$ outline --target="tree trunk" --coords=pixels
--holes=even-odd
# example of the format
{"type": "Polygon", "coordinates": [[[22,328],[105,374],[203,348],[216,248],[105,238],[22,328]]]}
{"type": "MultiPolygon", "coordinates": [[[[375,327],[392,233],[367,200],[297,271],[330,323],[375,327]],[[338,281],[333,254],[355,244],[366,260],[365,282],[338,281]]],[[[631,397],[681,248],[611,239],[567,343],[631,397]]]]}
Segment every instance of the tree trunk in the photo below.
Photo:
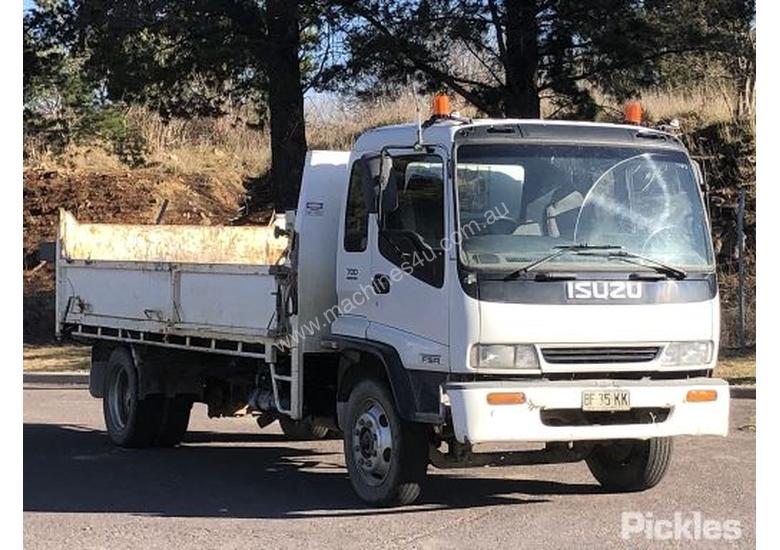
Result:
{"type": "Polygon", "coordinates": [[[540,118],[540,104],[537,85],[538,53],[538,43],[537,2],[533,0],[505,0],[506,16],[506,53],[504,61],[506,84],[504,88],[503,108],[506,117],[533,118],[540,118]]]}
{"type": "Polygon", "coordinates": [[[271,181],[276,211],[296,208],[307,147],[305,132],[303,98],[299,60],[299,38],[298,2],[290,0],[267,0],[268,34],[269,41],[272,45],[268,50],[267,63],[269,79],[268,96],[270,115],[271,151],[271,181]]]}

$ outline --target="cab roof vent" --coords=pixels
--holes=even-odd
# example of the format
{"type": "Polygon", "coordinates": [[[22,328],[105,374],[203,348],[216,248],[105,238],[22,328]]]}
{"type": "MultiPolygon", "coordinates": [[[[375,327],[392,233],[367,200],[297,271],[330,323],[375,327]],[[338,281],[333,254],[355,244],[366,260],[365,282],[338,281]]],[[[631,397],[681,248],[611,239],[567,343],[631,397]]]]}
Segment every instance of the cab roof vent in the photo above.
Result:
{"type": "Polygon", "coordinates": [[[498,126],[489,126],[485,131],[489,134],[516,134],[520,133],[518,126],[508,125],[502,125],[498,126]]]}
{"type": "Polygon", "coordinates": [[[661,141],[667,141],[668,137],[664,134],[655,132],[640,131],[635,134],[635,138],[642,139],[647,139],[661,141]]]}

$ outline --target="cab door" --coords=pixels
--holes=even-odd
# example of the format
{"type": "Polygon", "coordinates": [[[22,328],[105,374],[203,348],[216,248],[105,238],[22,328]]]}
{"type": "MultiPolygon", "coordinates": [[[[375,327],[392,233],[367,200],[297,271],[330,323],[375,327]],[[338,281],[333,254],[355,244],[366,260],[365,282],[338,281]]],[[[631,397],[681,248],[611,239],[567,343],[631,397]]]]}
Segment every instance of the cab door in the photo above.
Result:
{"type": "Polygon", "coordinates": [[[371,300],[371,266],[373,245],[369,242],[376,239],[376,232],[369,230],[370,226],[376,226],[375,214],[370,214],[367,202],[364,196],[363,168],[358,157],[351,162],[350,177],[340,235],[336,280],[339,315],[333,323],[332,332],[342,335],[365,338],[369,320],[369,310],[373,306],[371,300]]]}
{"type": "Polygon", "coordinates": [[[393,158],[389,187],[393,189],[392,197],[381,196],[377,223],[371,223],[369,229],[372,249],[370,273],[373,297],[369,313],[368,339],[392,345],[399,353],[406,368],[447,371],[449,367],[448,343],[449,315],[447,257],[446,253],[448,220],[445,197],[446,193],[443,161],[440,156],[412,154],[393,158]]]}

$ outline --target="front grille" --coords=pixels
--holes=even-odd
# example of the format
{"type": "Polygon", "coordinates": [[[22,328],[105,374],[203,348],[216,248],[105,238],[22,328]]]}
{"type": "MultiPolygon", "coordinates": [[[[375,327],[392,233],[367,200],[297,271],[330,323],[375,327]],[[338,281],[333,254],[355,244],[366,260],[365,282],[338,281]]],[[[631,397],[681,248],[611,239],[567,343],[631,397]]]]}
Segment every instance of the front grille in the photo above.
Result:
{"type": "Polygon", "coordinates": [[[600,363],[635,363],[652,361],[658,355],[659,347],[655,346],[646,346],[644,347],[590,347],[542,348],[542,354],[546,362],[550,364],[577,364],[600,363]]]}

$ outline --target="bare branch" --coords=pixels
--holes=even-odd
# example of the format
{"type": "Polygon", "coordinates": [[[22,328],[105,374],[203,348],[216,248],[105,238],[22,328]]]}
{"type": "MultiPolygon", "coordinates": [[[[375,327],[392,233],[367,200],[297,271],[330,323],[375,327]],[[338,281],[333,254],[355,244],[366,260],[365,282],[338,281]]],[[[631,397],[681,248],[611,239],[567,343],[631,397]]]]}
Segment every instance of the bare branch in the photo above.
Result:
{"type": "Polygon", "coordinates": [[[489,0],[489,7],[496,34],[496,38],[502,62],[505,62],[506,58],[506,47],[503,34],[503,27],[501,23],[497,5],[495,0],[489,0]]]}
{"type": "Polygon", "coordinates": [[[367,21],[374,29],[393,45],[395,50],[404,56],[415,68],[424,72],[449,86],[454,91],[481,110],[487,111],[491,110],[478,94],[463,85],[469,84],[484,88],[484,83],[454,76],[436,67],[419,55],[414,47],[399,38],[385,26],[373,12],[365,8],[354,1],[348,1],[343,4],[355,14],[367,21]]]}

